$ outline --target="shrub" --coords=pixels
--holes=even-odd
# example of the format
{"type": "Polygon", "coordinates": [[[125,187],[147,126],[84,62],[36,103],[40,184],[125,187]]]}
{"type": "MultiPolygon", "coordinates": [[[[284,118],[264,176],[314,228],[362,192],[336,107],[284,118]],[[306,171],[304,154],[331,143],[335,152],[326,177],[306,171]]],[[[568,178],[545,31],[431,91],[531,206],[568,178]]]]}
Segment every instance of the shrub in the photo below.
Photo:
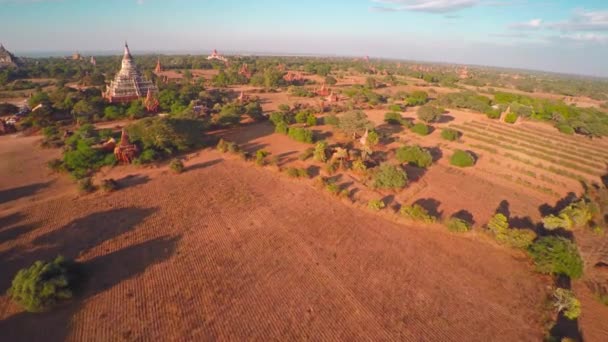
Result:
{"type": "Polygon", "coordinates": [[[325,117],[324,118],[324,124],[334,126],[338,126],[340,121],[338,117],[334,114],[331,114],[325,117]]]}
{"type": "Polygon", "coordinates": [[[306,121],[306,125],[309,126],[313,126],[317,125],[317,119],[315,115],[311,113],[310,113],[307,118],[306,121]]]}
{"type": "Polygon", "coordinates": [[[468,152],[461,150],[455,150],[450,160],[450,164],[455,166],[462,167],[470,167],[474,165],[475,163],[475,158],[468,152]]]}
{"type": "Polygon", "coordinates": [[[77,184],[78,186],[78,190],[82,193],[90,193],[96,190],[95,186],[93,185],[92,178],[90,177],[87,177],[80,179],[77,184]]]}
{"type": "Polygon", "coordinates": [[[543,224],[546,229],[551,230],[563,228],[563,229],[570,230],[587,226],[593,217],[593,211],[590,203],[588,203],[584,200],[580,200],[567,206],[566,208],[562,209],[558,215],[550,215],[543,218],[543,224]]]}
{"type": "Polygon", "coordinates": [[[278,107],[279,110],[283,112],[290,112],[291,109],[290,108],[289,104],[280,104],[278,107]]]}
{"type": "Polygon", "coordinates": [[[302,161],[304,161],[309,159],[314,156],[315,148],[311,147],[309,148],[308,148],[303,152],[299,155],[298,159],[302,161]]]}
{"type": "Polygon", "coordinates": [[[352,167],[351,165],[352,170],[356,172],[365,173],[367,170],[367,166],[364,161],[360,159],[356,159],[356,160],[352,162],[352,167]]]}
{"type": "Polygon", "coordinates": [[[274,112],[270,114],[269,119],[275,126],[282,122],[283,123],[287,125],[294,123],[294,119],[292,115],[288,112],[274,112]]]}
{"type": "Polygon", "coordinates": [[[387,163],[382,163],[374,172],[372,181],[372,185],[374,188],[387,189],[401,189],[407,185],[407,175],[400,166],[394,165],[387,163]]]}
{"type": "Polygon", "coordinates": [[[397,160],[401,163],[407,163],[418,167],[425,168],[429,167],[433,163],[433,158],[430,152],[424,149],[417,145],[411,146],[402,146],[396,150],[396,156],[397,160]]]}
{"type": "Polygon", "coordinates": [[[486,116],[490,119],[499,119],[502,113],[499,109],[494,109],[490,108],[485,111],[486,116]]]}
{"type": "Polygon", "coordinates": [[[284,122],[278,122],[275,127],[275,132],[277,133],[284,134],[288,134],[289,128],[289,126],[284,122]]]}
{"type": "Polygon", "coordinates": [[[113,179],[103,179],[101,183],[101,189],[105,192],[112,192],[117,190],[118,188],[119,187],[117,182],[113,179]]]}
{"type": "Polygon", "coordinates": [[[234,154],[237,154],[241,152],[239,145],[234,142],[228,142],[227,145],[227,151],[234,154]]]}
{"type": "Polygon", "coordinates": [[[364,111],[359,110],[355,110],[346,113],[341,116],[338,123],[338,128],[347,134],[351,135],[363,132],[374,127],[373,122],[369,121],[367,116],[364,111]]]}
{"type": "Polygon", "coordinates": [[[366,140],[366,144],[368,147],[372,147],[376,146],[379,142],[380,140],[380,136],[378,132],[374,130],[372,130],[368,132],[368,135],[366,140]]]}
{"type": "Polygon", "coordinates": [[[74,289],[79,277],[76,263],[65,260],[63,257],[59,256],[50,262],[36,261],[31,267],[20,270],[12,281],[12,285],[8,292],[9,296],[15,301],[24,307],[28,312],[41,312],[49,309],[60,301],[72,298],[74,289]]]}
{"type": "Polygon", "coordinates": [[[309,176],[307,169],[303,168],[299,168],[291,167],[287,169],[286,172],[289,177],[296,178],[308,178],[309,176]]]}
{"type": "Polygon", "coordinates": [[[388,110],[392,111],[393,112],[399,112],[403,111],[401,105],[397,104],[393,104],[388,106],[388,110]]]}
{"type": "Polygon", "coordinates": [[[326,162],[328,158],[327,154],[328,144],[326,141],[319,141],[316,145],[314,149],[314,159],[319,162],[326,162]]]}
{"type": "Polygon", "coordinates": [[[296,123],[298,123],[302,124],[307,122],[309,116],[311,115],[315,116],[308,110],[304,110],[297,113],[296,113],[295,117],[296,123]]]}
{"type": "Polygon", "coordinates": [[[444,111],[441,109],[434,106],[429,105],[425,105],[425,106],[420,107],[417,112],[417,115],[418,119],[427,123],[435,122],[440,118],[444,111]]]}
{"type": "Polygon", "coordinates": [[[385,208],[386,206],[386,205],[383,200],[379,199],[373,199],[368,202],[368,208],[375,211],[378,211],[385,208]]]}
{"type": "Polygon", "coordinates": [[[270,155],[271,154],[267,151],[263,150],[258,150],[257,152],[256,150],[255,160],[256,164],[262,166],[266,164],[266,157],[270,155]]]}
{"type": "Polygon", "coordinates": [[[559,275],[565,275],[573,279],[577,279],[581,277],[583,273],[583,262],[580,256],[576,245],[570,241],[562,237],[550,236],[540,237],[534,244],[529,247],[529,252],[536,265],[536,269],[541,273],[559,275]]]}
{"type": "Polygon", "coordinates": [[[384,120],[387,124],[396,125],[401,125],[403,122],[404,121],[400,113],[394,112],[387,112],[386,114],[385,112],[384,120]]]}
{"type": "Polygon", "coordinates": [[[434,223],[436,219],[428,213],[428,212],[425,208],[418,204],[414,204],[410,206],[402,206],[400,210],[400,215],[408,219],[425,223],[429,224],[434,223]]]}
{"type": "Polygon", "coordinates": [[[528,248],[536,238],[536,235],[533,231],[525,229],[513,229],[509,227],[508,221],[507,217],[499,213],[492,217],[486,226],[494,236],[497,241],[515,248],[528,248]]]}
{"type": "Polygon", "coordinates": [[[448,220],[447,220],[445,224],[449,231],[454,232],[465,232],[470,231],[472,227],[470,223],[462,219],[456,217],[452,217],[448,220]]]}
{"type": "Polygon", "coordinates": [[[414,91],[407,97],[406,101],[409,106],[413,106],[424,105],[428,100],[428,95],[426,92],[422,91],[414,91]]]}
{"type": "Polygon", "coordinates": [[[176,173],[181,173],[184,171],[185,167],[182,161],[178,159],[173,159],[170,163],[169,165],[169,169],[176,173]]]}
{"type": "Polygon", "coordinates": [[[411,127],[410,130],[413,132],[422,136],[425,136],[429,134],[430,132],[429,127],[425,124],[421,123],[417,123],[411,127]]]}
{"type": "Polygon", "coordinates": [[[573,128],[567,124],[561,123],[555,126],[559,131],[560,132],[569,135],[573,135],[575,132],[574,128],[573,128]]]}
{"type": "Polygon", "coordinates": [[[293,139],[300,142],[309,143],[313,143],[313,132],[310,130],[305,128],[297,127],[290,127],[288,131],[288,136],[293,139]]]}
{"type": "Polygon", "coordinates": [[[228,143],[224,139],[220,139],[217,145],[216,144],[216,149],[221,152],[224,153],[226,153],[228,148],[228,143]]]}
{"type": "Polygon", "coordinates": [[[518,117],[518,116],[516,113],[510,112],[507,115],[506,113],[505,119],[504,119],[506,123],[513,124],[517,121],[518,117]]]}
{"type": "Polygon", "coordinates": [[[451,141],[455,141],[459,139],[461,135],[461,133],[457,130],[450,128],[444,128],[441,133],[441,137],[446,140],[451,141]]]}
{"type": "Polygon", "coordinates": [[[581,312],[581,304],[579,300],[574,295],[573,291],[561,288],[557,288],[553,294],[553,304],[556,309],[558,313],[562,313],[567,318],[571,320],[575,320],[580,316],[581,312]]]}

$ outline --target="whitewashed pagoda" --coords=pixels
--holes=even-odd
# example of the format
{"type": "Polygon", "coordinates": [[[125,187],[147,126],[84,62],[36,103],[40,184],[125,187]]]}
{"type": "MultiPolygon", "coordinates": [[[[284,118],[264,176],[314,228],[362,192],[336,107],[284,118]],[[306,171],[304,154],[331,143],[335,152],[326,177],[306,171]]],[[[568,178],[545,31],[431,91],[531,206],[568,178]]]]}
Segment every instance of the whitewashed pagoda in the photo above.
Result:
{"type": "Polygon", "coordinates": [[[104,97],[111,103],[121,103],[130,102],[137,99],[147,97],[149,92],[155,96],[158,92],[158,88],[150,81],[143,78],[138,71],[129,50],[128,44],[125,43],[124,57],[123,55],[121,70],[116,75],[114,79],[107,88],[104,97]]]}

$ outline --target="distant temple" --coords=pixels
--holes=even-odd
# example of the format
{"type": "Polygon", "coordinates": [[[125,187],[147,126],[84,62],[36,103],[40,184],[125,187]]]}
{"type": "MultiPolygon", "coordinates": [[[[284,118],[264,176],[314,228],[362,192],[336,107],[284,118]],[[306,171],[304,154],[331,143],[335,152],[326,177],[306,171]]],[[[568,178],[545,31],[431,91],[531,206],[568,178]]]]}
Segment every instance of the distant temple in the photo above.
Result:
{"type": "Polygon", "coordinates": [[[160,58],[157,59],[157,64],[155,68],[155,73],[158,74],[162,72],[163,70],[160,62],[160,58]]]}
{"type": "Polygon", "coordinates": [[[90,59],[90,63],[94,66],[96,66],[96,62],[97,63],[95,58],[93,55],[90,59]]]}
{"type": "Polygon", "coordinates": [[[227,59],[219,54],[217,50],[215,48],[212,53],[212,54],[207,57],[207,60],[218,60],[223,62],[227,62],[227,59]]]}
{"type": "Polygon", "coordinates": [[[146,97],[149,92],[154,95],[159,92],[158,91],[157,87],[150,81],[143,78],[139,73],[134,63],[127,44],[125,42],[125,47],[121,70],[117,74],[114,79],[107,88],[107,89],[103,96],[111,103],[120,103],[129,102],[141,98],[146,97]]]}
{"type": "Polygon", "coordinates": [[[1,43],[0,46],[0,68],[5,67],[14,67],[18,66],[19,62],[19,60],[12,54],[7,50],[5,48],[1,43]]]}
{"type": "Polygon", "coordinates": [[[82,58],[81,54],[78,52],[74,53],[72,56],[72,60],[81,60],[82,58]]]}
{"type": "Polygon", "coordinates": [[[246,63],[244,63],[241,67],[239,71],[239,74],[244,77],[248,79],[250,79],[252,76],[252,74],[248,67],[248,64],[246,63]]]}

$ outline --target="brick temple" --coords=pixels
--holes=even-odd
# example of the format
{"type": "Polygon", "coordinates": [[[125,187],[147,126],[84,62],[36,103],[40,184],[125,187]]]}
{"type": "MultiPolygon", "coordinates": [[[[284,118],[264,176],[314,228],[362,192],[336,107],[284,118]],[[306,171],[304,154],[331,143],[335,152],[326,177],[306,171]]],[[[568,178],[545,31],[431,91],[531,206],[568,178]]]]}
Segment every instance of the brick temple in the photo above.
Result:
{"type": "Polygon", "coordinates": [[[150,81],[142,77],[137,69],[129,50],[128,44],[125,43],[124,57],[123,55],[121,70],[116,75],[114,79],[107,88],[107,89],[103,96],[111,103],[124,103],[146,97],[150,93],[154,95],[158,94],[158,88],[150,81]]]}

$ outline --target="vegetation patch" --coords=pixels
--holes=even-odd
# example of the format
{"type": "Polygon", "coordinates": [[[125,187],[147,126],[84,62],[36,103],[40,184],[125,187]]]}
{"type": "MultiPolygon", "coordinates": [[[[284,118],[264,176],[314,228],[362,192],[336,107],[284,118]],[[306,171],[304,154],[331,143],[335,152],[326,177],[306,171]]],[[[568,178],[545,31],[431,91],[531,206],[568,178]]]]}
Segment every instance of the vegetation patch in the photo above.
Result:
{"type": "Polygon", "coordinates": [[[49,310],[55,305],[62,301],[72,298],[74,291],[80,280],[80,274],[77,264],[60,256],[49,262],[37,261],[28,268],[24,268],[17,273],[7,294],[16,302],[25,308],[28,312],[41,312],[49,310]]]}
{"type": "Polygon", "coordinates": [[[399,212],[401,216],[410,220],[426,223],[428,224],[436,222],[436,217],[431,216],[425,208],[418,204],[414,204],[410,206],[402,206],[399,212]]]}
{"type": "Polygon", "coordinates": [[[443,130],[442,128],[441,136],[444,140],[451,141],[455,141],[461,138],[461,134],[458,130],[450,128],[444,128],[443,130]]]}
{"type": "Polygon", "coordinates": [[[537,271],[547,274],[560,275],[565,275],[573,279],[577,279],[581,277],[583,273],[583,261],[575,244],[566,238],[554,236],[546,236],[540,238],[533,244],[529,248],[529,252],[535,263],[537,271]]]}
{"type": "Polygon", "coordinates": [[[422,136],[425,136],[430,134],[430,131],[429,126],[423,123],[415,123],[410,129],[412,132],[422,136]]]}
{"type": "Polygon", "coordinates": [[[470,167],[474,165],[475,163],[475,159],[472,154],[466,151],[460,150],[455,150],[451,158],[450,159],[450,164],[459,167],[470,167]]]}
{"type": "Polygon", "coordinates": [[[524,229],[516,229],[509,227],[508,218],[502,214],[498,213],[491,218],[486,227],[493,235],[497,241],[515,248],[519,248],[523,249],[529,247],[536,238],[536,233],[530,230],[524,229]]]}
{"type": "Polygon", "coordinates": [[[380,189],[390,189],[395,190],[399,189],[404,188],[407,184],[408,179],[406,174],[400,166],[387,163],[383,163],[378,167],[374,170],[372,178],[372,187],[380,189]]]}
{"type": "Polygon", "coordinates": [[[446,226],[449,231],[454,232],[467,232],[471,230],[472,228],[471,224],[465,220],[455,217],[450,217],[445,223],[446,226]]]}
{"type": "Polygon", "coordinates": [[[417,145],[410,146],[402,146],[396,150],[396,156],[397,160],[401,163],[406,163],[422,168],[426,168],[432,165],[433,161],[433,157],[429,151],[417,145]]]}

